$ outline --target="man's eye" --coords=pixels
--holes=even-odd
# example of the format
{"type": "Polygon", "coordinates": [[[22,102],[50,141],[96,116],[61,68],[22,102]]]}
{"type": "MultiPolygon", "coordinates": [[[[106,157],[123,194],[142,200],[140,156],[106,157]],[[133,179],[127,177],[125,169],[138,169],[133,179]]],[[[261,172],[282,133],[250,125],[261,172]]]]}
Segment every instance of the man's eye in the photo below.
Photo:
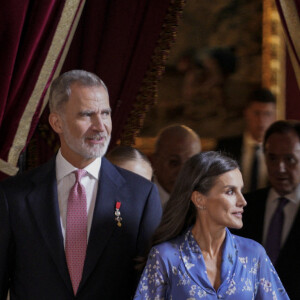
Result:
{"type": "Polygon", "coordinates": [[[79,114],[81,115],[79,116],[84,117],[89,117],[93,114],[90,112],[83,112],[79,114]]]}
{"type": "Polygon", "coordinates": [[[295,164],[296,163],[296,159],[293,157],[287,157],[287,162],[290,164],[295,164]]]}
{"type": "Polygon", "coordinates": [[[169,163],[170,166],[175,167],[179,166],[180,164],[180,162],[176,160],[170,160],[169,163]]]}
{"type": "Polygon", "coordinates": [[[276,157],[272,155],[269,155],[268,158],[270,161],[275,161],[276,159],[276,157]]]}
{"type": "Polygon", "coordinates": [[[103,110],[102,115],[106,116],[110,116],[111,112],[110,114],[110,111],[104,111],[103,110]]]}

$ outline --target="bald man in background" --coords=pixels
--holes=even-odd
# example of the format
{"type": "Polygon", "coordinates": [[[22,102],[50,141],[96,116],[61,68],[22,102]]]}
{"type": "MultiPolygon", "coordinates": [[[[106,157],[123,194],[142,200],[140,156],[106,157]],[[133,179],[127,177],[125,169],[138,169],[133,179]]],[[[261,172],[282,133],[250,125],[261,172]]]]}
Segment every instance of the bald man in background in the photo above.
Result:
{"type": "Polygon", "coordinates": [[[163,208],[165,206],[168,200],[179,172],[186,161],[191,157],[201,151],[201,144],[199,136],[190,128],[184,125],[174,124],[176,125],[171,125],[162,129],[159,133],[156,140],[154,153],[152,157],[152,163],[154,171],[154,181],[158,188],[163,208]]]}

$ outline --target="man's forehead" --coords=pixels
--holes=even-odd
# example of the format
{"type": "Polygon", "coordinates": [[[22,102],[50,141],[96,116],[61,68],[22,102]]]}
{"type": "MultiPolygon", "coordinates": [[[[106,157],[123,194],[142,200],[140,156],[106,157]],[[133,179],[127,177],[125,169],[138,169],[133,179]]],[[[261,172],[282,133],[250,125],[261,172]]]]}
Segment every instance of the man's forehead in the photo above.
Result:
{"type": "Polygon", "coordinates": [[[104,88],[105,87],[99,86],[81,86],[75,85],[71,90],[68,103],[69,101],[74,102],[81,105],[97,104],[101,104],[103,106],[108,106],[109,108],[109,101],[108,94],[104,88]]]}
{"type": "Polygon", "coordinates": [[[275,108],[275,104],[271,102],[266,102],[252,101],[249,105],[248,107],[250,108],[261,109],[273,109],[275,108]]]}
{"type": "Polygon", "coordinates": [[[168,157],[176,158],[185,157],[190,157],[199,152],[195,151],[195,147],[184,147],[184,145],[180,144],[177,145],[172,147],[167,147],[162,151],[160,151],[161,156],[168,157]]]}
{"type": "Polygon", "coordinates": [[[298,143],[291,144],[289,145],[284,143],[278,144],[275,147],[274,143],[266,143],[265,150],[266,148],[266,153],[270,154],[274,154],[274,155],[278,154],[282,154],[287,155],[291,154],[291,155],[296,153],[297,155],[300,154],[300,142],[296,142],[298,143]]]}

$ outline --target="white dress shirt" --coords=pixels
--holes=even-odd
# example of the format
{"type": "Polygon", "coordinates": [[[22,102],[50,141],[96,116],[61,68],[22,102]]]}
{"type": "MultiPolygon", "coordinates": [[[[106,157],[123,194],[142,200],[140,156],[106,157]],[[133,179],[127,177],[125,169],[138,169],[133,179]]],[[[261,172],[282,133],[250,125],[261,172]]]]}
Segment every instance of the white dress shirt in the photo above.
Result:
{"type": "Polygon", "coordinates": [[[254,150],[256,144],[259,148],[257,151],[259,167],[258,170],[259,177],[258,180],[257,189],[262,188],[267,186],[267,171],[262,145],[262,143],[258,143],[253,139],[249,133],[245,132],[243,138],[242,152],[241,161],[241,166],[244,184],[243,192],[245,193],[249,192],[250,188],[251,180],[251,173],[254,150]]]}
{"type": "MultiPolygon", "coordinates": [[[[76,178],[73,172],[78,169],[68,162],[62,155],[60,149],[56,157],[56,175],[57,181],[58,201],[59,205],[60,217],[63,238],[65,243],[66,220],[67,212],[67,206],[69,194],[71,189],[75,183],[76,178]]],[[[87,205],[88,226],[87,231],[87,238],[89,237],[92,221],[98,187],[99,173],[101,165],[101,157],[94,159],[94,161],[83,169],[87,171],[87,175],[81,178],[80,182],[84,186],[86,191],[87,205]]]]}
{"type": "MultiPolygon", "coordinates": [[[[283,210],[285,215],[282,231],[281,246],[284,244],[287,238],[294,221],[299,208],[300,202],[300,184],[294,191],[294,192],[285,196],[289,201],[285,206],[283,210]]],[[[270,222],[273,215],[278,205],[278,199],[280,197],[275,190],[271,188],[268,195],[264,219],[263,243],[264,247],[266,242],[270,222]]]]}

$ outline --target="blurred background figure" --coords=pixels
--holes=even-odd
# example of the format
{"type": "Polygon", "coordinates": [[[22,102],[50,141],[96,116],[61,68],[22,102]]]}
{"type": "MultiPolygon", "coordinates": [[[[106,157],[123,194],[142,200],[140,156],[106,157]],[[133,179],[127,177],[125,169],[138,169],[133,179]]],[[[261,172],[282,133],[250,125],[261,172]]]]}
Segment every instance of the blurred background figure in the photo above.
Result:
{"type": "Polygon", "coordinates": [[[219,140],[216,150],[226,152],[239,162],[244,181],[244,192],[254,191],[258,188],[266,187],[268,183],[267,178],[267,172],[263,154],[262,143],[265,132],[270,125],[275,121],[276,115],[276,100],[273,94],[268,89],[262,88],[253,91],[248,98],[247,104],[244,110],[245,129],[243,134],[235,137],[232,137],[219,140]]]}
{"type": "Polygon", "coordinates": [[[152,167],[150,161],[146,155],[137,149],[129,146],[118,146],[109,152],[106,156],[110,162],[120,167],[133,172],[151,181],[153,173],[152,167]]]}
{"type": "Polygon", "coordinates": [[[299,211],[300,199],[300,121],[277,121],[270,126],[266,133],[264,140],[264,149],[269,180],[272,187],[257,190],[257,191],[245,195],[248,204],[245,209],[244,218],[244,227],[236,233],[238,234],[253,239],[264,245],[291,299],[299,299],[300,293],[300,233],[300,215],[299,211]]]}
{"type": "MultiPolygon", "coordinates": [[[[183,80],[182,91],[182,97],[184,101],[191,102],[203,102],[203,104],[208,101],[214,113],[222,113],[227,107],[226,97],[224,87],[227,81],[228,77],[236,71],[237,64],[237,60],[233,49],[229,47],[214,47],[193,53],[192,62],[193,64],[187,69],[183,80]]],[[[195,112],[191,106],[190,110],[187,108],[186,114],[193,116],[195,112]]],[[[201,111],[200,115],[204,113],[201,111]]]]}
{"type": "Polygon", "coordinates": [[[179,172],[185,162],[191,157],[201,151],[201,145],[199,136],[190,128],[184,125],[171,125],[162,129],[159,133],[156,140],[154,153],[151,160],[154,171],[154,181],[158,188],[163,208],[168,200],[179,172]]]}

